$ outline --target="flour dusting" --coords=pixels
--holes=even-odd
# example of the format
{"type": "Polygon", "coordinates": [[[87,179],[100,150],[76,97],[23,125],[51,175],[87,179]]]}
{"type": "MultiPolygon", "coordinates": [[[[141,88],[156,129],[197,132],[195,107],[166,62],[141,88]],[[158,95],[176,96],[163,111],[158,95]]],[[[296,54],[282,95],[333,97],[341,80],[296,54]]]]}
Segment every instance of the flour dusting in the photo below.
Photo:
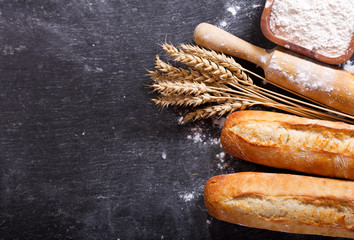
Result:
{"type": "Polygon", "coordinates": [[[206,137],[207,136],[203,133],[202,128],[198,127],[196,127],[191,129],[192,133],[192,134],[187,136],[188,139],[193,140],[194,143],[200,143],[204,142],[204,141],[206,137]]]}
{"type": "MultiPolygon", "coordinates": [[[[191,128],[191,134],[187,135],[187,139],[191,140],[195,143],[200,144],[213,146],[214,145],[220,145],[220,138],[213,138],[210,133],[206,133],[202,127],[196,126],[198,127],[191,128]]],[[[218,120],[216,125],[220,126],[221,122],[218,122],[223,120],[218,120]]]]}
{"type": "MultiPolygon", "coordinates": [[[[194,142],[192,143],[207,145],[220,145],[220,138],[218,138],[212,137],[211,133],[205,130],[202,125],[197,125],[194,127],[190,128],[190,134],[187,135],[187,139],[188,139],[194,142]]],[[[213,117],[212,120],[213,125],[221,130],[224,124],[226,118],[224,117],[213,117]]],[[[177,119],[178,126],[179,125],[183,125],[187,124],[183,121],[184,117],[181,112],[180,115],[177,119]]]]}
{"type": "Polygon", "coordinates": [[[186,202],[188,202],[194,199],[195,197],[195,192],[190,192],[192,193],[188,193],[180,194],[180,198],[184,200],[186,202]]]}
{"type": "Polygon", "coordinates": [[[228,166],[229,168],[229,163],[225,161],[226,154],[224,153],[226,152],[221,152],[218,154],[216,154],[216,159],[220,160],[219,161],[217,164],[218,169],[223,170],[227,168],[228,166]]]}
{"type": "Polygon", "coordinates": [[[221,21],[223,22],[220,22],[220,26],[223,27],[225,27],[229,24],[225,21],[221,21]]]}
{"type": "Polygon", "coordinates": [[[225,161],[224,156],[225,158],[225,153],[223,152],[221,152],[215,156],[222,162],[224,162],[225,161]]]}
{"type": "Polygon", "coordinates": [[[27,49],[26,46],[21,45],[17,47],[14,47],[10,45],[5,44],[4,48],[3,46],[3,52],[2,50],[3,55],[13,55],[17,52],[20,52],[27,49]]]}
{"type": "Polygon", "coordinates": [[[185,124],[184,119],[184,118],[185,117],[181,116],[177,119],[178,125],[184,125],[185,124]]]}
{"type": "Polygon", "coordinates": [[[89,72],[98,73],[102,73],[103,71],[103,69],[99,67],[92,67],[86,64],[84,66],[85,71],[89,72]]]}
{"type": "Polygon", "coordinates": [[[325,92],[329,92],[333,91],[334,87],[330,84],[329,85],[329,80],[331,80],[332,79],[334,74],[330,74],[330,70],[324,71],[323,70],[323,74],[325,74],[328,76],[321,78],[319,78],[318,74],[313,72],[313,69],[310,64],[308,64],[297,70],[296,76],[294,79],[295,82],[303,88],[310,90],[321,90],[325,92]]]}
{"type": "Polygon", "coordinates": [[[267,1],[265,5],[265,8],[269,8],[271,6],[271,2],[269,1],[267,1]]]}
{"type": "Polygon", "coordinates": [[[353,60],[349,60],[342,65],[343,66],[343,70],[344,69],[353,73],[354,73],[354,60],[352,61],[353,60]]]}
{"type": "Polygon", "coordinates": [[[162,159],[166,159],[167,157],[166,151],[163,151],[162,154],[162,159]]]}
{"type": "Polygon", "coordinates": [[[228,13],[229,11],[234,17],[237,13],[241,8],[239,6],[229,6],[227,9],[228,13]]]}
{"type": "Polygon", "coordinates": [[[334,87],[331,80],[335,77],[335,71],[330,68],[323,69],[323,72],[318,72],[318,68],[315,63],[310,61],[304,62],[299,62],[299,64],[295,65],[294,68],[288,71],[284,66],[289,65],[288,62],[285,62],[286,60],[278,58],[275,53],[272,58],[268,67],[268,71],[278,72],[278,74],[283,76],[295,85],[297,85],[301,92],[308,91],[320,91],[329,93],[333,91],[334,87]]]}
{"type": "Polygon", "coordinates": [[[238,5],[236,4],[239,2],[235,1],[230,1],[226,3],[224,7],[225,9],[225,13],[223,19],[219,22],[218,27],[225,29],[230,25],[230,22],[234,22],[235,21],[239,11],[241,10],[241,7],[238,5]]]}
{"type": "Polygon", "coordinates": [[[253,3],[252,8],[258,8],[263,6],[260,4],[254,4],[253,3]]]}

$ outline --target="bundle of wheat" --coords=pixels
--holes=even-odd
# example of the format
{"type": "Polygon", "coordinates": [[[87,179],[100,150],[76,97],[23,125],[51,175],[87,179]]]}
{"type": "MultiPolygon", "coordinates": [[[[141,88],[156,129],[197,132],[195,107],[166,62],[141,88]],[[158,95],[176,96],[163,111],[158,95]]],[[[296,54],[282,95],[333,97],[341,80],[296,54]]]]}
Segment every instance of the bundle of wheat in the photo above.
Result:
{"type": "Polygon", "coordinates": [[[303,117],[347,122],[354,123],[354,117],[319,104],[315,102],[311,102],[290,97],[268,89],[255,85],[253,81],[248,75],[252,75],[266,82],[266,79],[244,68],[232,58],[217,52],[196,46],[183,44],[177,48],[170,44],[165,43],[162,46],[166,53],[175,60],[189,67],[188,69],[174,66],[169,63],[162,61],[157,54],[155,64],[156,71],[148,71],[153,83],[149,86],[160,95],[153,101],[158,105],[164,107],[173,106],[179,106],[192,107],[192,111],[187,114],[184,118],[184,122],[210,117],[215,115],[220,116],[238,110],[242,110],[248,107],[256,105],[262,105],[274,108],[294,114],[303,117]]]}

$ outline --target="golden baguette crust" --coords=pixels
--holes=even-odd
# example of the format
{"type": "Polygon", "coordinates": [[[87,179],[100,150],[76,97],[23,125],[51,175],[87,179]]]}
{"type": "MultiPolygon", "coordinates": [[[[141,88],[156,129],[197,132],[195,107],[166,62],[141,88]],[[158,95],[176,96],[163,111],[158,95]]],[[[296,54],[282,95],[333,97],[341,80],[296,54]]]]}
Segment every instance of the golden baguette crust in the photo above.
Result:
{"type": "Polygon", "coordinates": [[[322,235],[326,236],[339,237],[354,238],[354,182],[350,181],[329,179],[285,174],[257,173],[252,172],[240,173],[216,176],[209,179],[205,186],[204,197],[206,207],[210,215],[220,220],[236,224],[252,227],[292,233],[322,235]]]}
{"type": "Polygon", "coordinates": [[[239,111],[229,115],[226,120],[221,135],[221,144],[226,152],[238,158],[259,164],[298,171],[313,174],[354,180],[354,126],[340,122],[333,122],[321,120],[314,120],[280,113],[261,111],[239,111]]]}

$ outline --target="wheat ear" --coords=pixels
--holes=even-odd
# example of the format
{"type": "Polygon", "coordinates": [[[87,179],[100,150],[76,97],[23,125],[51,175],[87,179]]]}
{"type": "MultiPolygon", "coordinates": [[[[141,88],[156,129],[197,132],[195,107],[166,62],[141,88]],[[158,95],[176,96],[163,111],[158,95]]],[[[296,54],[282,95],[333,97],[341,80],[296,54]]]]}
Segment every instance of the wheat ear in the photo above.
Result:
{"type": "Polygon", "coordinates": [[[155,99],[152,99],[156,104],[162,107],[177,106],[191,107],[195,107],[208,103],[217,103],[219,104],[227,101],[231,99],[227,98],[221,98],[213,96],[207,93],[203,94],[201,94],[197,96],[188,96],[174,95],[160,96],[155,99]]]}
{"type": "Polygon", "coordinates": [[[185,53],[184,52],[169,44],[163,44],[162,46],[165,51],[173,58],[177,61],[182,63],[190,67],[199,71],[209,72],[211,75],[216,76],[221,80],[224,81],[229,81],[229,82],[233,81],[238,82],[239,79],[238,79],[233,75],[231,71],[205,58],[200,57],[185,53]]]}
{"type": "Polygon", "coordinates": [[[183,68],[179,67],[175,67],[170,64],[163,61],[162,61],[158,55],[156,55],[155,68],[160,71],[164,73],[168,76],[174,79],[193,80],[193,81],[206,82],[216,82],[216,81],[215,77],[208,73],[203,71],[187,70],[183,68]]]}
{"type": "Polygon", "coordinates": [[[243,80],[247,82],[253,83],[252,79],[245,73],[245,69],[232,58],[225,55],[221,53],[219,54],[212,50],[199,47],[188,44],[182,44],[180,45],[184,52],[201,57],[208,59],[230,70],[238,79],[243,80]]]}

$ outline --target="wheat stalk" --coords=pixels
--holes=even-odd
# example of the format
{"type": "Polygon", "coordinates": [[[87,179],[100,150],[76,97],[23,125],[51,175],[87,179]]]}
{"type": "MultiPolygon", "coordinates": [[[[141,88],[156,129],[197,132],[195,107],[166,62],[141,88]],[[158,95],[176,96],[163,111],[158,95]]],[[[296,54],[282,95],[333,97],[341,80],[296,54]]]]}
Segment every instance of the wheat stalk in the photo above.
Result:
{"type": "Polygon", "coordinates": [[[254,105],[262,105],[274,108],[304,117],[340,121],[344,121],[350,123],[354,123],[354,117],[317,104],[316,102],[307,102],[299,99],[295,99],[261,87],[254,84],[252,80],[245,72],[264,80],[264,78],[244,68],[233,59],[222,54],[196,46],[182,44],[179,49],[170,44],[164,43],[162,47],[173,59],[189,67],[189,70],[182,67],[176,67],[171,64],[164,61],[157,55],[155,62],[155,69],[158,71],[148,71],[153,82],[150,86],[154,91],[161,95],[152,100],[161,107],[178,106],[191,107],[193,110],[185,116],[184,121],[196,120],[213,116],[220,116],[237,110],[241,110],[254,105]]]}

